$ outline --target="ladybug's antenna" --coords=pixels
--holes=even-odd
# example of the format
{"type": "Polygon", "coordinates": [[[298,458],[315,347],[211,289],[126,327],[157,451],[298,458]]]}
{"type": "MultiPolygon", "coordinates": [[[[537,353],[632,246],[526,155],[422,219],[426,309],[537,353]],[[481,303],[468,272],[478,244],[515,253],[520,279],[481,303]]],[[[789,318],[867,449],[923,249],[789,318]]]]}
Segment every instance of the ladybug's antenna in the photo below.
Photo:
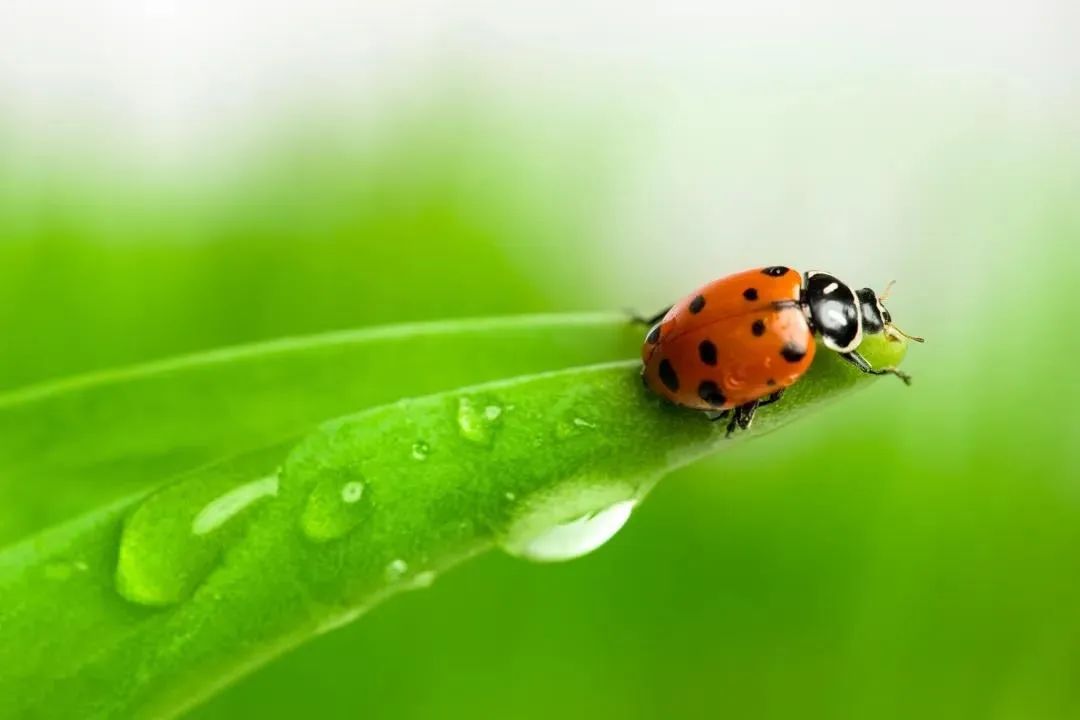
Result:
{"type": "MultiPolygon", "coordinates": [[[[889,322],[887,326],[898,334],[910,340],[921,343],[925,342],[924,338],[917,336],[910,335],[889,322]]],[[[887,285],[882,293],[878,297],[879,303],[884,304],[896,283],[896,281],[892,279],[887,285]]],[[[887,312],[885,317],[888,317],[887,312]]]]}
{"type": "Polygon", "coordinates": [[[910,335],[899,328],[890,323],[888,327],[900,335],[909,340],[914,341],[920,343],[924,343],[925,339],[922,337],[910,335]]]}

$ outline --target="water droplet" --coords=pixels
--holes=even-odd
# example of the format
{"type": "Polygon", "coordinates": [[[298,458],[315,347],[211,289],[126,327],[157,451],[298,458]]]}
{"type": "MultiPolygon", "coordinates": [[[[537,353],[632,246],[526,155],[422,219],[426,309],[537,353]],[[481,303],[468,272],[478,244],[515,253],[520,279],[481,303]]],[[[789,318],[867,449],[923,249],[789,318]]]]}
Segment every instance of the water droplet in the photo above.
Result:
{"type": "Polygon", "coordinates": [[[302,530],[310,539],[321,542],[337,539],[345,535],[363,521],[370,511],[371,502],[362,502],[368,492],[368,486],[354,469],[340,468],[332,470],[327,470],[325,476],[315,485],[308,498],[301,519],[302,530]]]}
{"type": "Polygon", "coordinates": [[[627,499],[602,510],[588,513],[570,521],[558,524],[537,535],[523,539],[514,546],[503,546],[512,554],[536,561],[546,562],[568,560],[582,556],[600,547],[615,535],[627,522],[635,505],[634,501],[627,499]]]}
{"type": "Polygon", "coordinates": [[[429,588],[434,582],[437,576],[435,572],[429,570],[417,573],[411,583],[411,587],[417,589],[429,588]]]}
{"type": "Polygon", "coordinates": [[[608,485],[596,486],[581,485],[567,488],[546,497],[528,500],[513,519],[501,542],[503,549],[510,554],[532,560],[546,562],[573,559],[595,550],[614,536],[627,522],[640,497],[639,492],[629,485],[612,486],[608,485]]]}
{"type": "Polygon", "coordinates": [[[388,564],[384,573],[386,580],[391,583],[399,581],[408,571],[408,565],[403,559],[395,559],[388,564]]]}
{"type": "Polygon", "coordinates": [[[410,567],[405,560],[399,558],[389,562],[384,571],[384,578],[388,584],[395,585],[397,590],[412,590],[430,587],[436,579],[436,573],[430,569],[417,572],[409,578],[410,567]]]}
{"type": "Polygon", "coordinates": [[[273,475],[246,482],[242,460],[235,463],[203,469],[147,498],[126,521],[121,538],[115,579],[118,592],[132,602],[154,606],[164,606],[182,601],[192,593],[218,563],[225,548],[240,536],[252,509],[266,499],[278,495],[279,477],[273,475]]]}
{"type": "Polygon", "coordinates": [[[425,441],[418,441],[413,444],[411,451],[411,455],[414,459],[422,461],[422,460],[426,460],[430,452],[430,446],[425,441]]]}
{"type": "Polygon", "coordinates": [[[496,422],[502,414],[502,408],[497,405],[487,405],[482,408],[474,401],[466,397],[460,397],[458,403],[457,420],[460,433],[467,440],[481,444],[489,444],[493,437],[496,422]]]}
{"type": "Polygon", "coordinates": [[[595,430],[598,426],[594,423],[581,417],[573,417],[569,419],[562,419],[557,422],[555,428],[555,433],[558,438],[563,439],[582,434],[591,430],[595,430]]]}
{"type": "Polygon", "coordinates": [[[345,483],[342,487],[340,492],[342,501],[347,504],[353,504],[359,501],[363,495],[364,486],[362,482],[353,481],[345,483]]]}

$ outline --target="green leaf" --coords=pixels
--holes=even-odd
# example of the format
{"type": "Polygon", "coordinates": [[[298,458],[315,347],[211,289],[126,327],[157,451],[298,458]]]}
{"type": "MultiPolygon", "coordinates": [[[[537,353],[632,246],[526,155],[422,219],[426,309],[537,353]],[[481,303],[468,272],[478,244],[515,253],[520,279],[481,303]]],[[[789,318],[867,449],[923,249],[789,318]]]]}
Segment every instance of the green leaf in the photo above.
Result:
{"type": "MultiPolygon", "coordinates": [[[[295,645],[350,620],[397,591],[426,586],[454,564],[493,547],[536,560],[566,559],[588,551],[613,534],[661,475],[700,456],[775,429],[872,380],[824,351],[807,374],[780,402],[761,411],[753,429],[730,439],[702,414],[666,405],[642,387],[635,360],[527,376],[380,406],[326,423],[298,443],[284,442],[191,472],[151,496],[126,500],[0,552],[1,712],[6,717],[153,717],[176,715],[242,674],[295,645]]],[[[876,337],[860,348],[875,365],[893,365],[903,357],[904,345],[876,337]]]]}
{"type": "Polygon", "coordinates": [[[631,357],[636,353],[643,333],[618,314],[585,314],[407,324],[285,340],[223,350],[49,384],[0,396],[0,546],[137,491],[151,488],[174,473],[308,431],[322,420],[394,400],[517,375],[631,357]]]}

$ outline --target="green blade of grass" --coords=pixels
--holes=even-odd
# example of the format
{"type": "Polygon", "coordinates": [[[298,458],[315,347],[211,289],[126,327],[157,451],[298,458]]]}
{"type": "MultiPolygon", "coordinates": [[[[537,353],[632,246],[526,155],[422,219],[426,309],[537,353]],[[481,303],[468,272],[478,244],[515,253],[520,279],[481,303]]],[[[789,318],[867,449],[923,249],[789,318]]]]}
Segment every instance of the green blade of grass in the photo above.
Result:
{"type": "Polygon", "coordinates": [[[512,376],[635,356],[643,332],[616,313],[498,318],[399,325],[292,339],[222,350],[54,383],[0,395],[0,546],[124,496],[150,487],[176,472],[311,430],[321,420],[399,399],[512,376]]]}
{"type": "MultiPolygon", "coordinates": [[[[603,542],[663,474],[702,455],[788,423],[857,386],[873,382],[830,353],[821,353],[806,377],[777,404],[762,410],[751,431],[726,440],[722,424],[662,402],[640,386],[637,362],[622,362],[523,377],[380,406],[327,423],[297,444],[273,446],[192,472],[156,493],[105,509],[0,552],[0,625],[5,637],[0,649],[0,715],[7,717],[159,717],[176,715],[236,677],[305,640],[348,621],[397,591],[425,586],[457,562],[495,547],[540,561],[573,557],[603,542]]],[[[876,365],[896,364],[905,346],[871,337],[860,350],[876,365]]]]}

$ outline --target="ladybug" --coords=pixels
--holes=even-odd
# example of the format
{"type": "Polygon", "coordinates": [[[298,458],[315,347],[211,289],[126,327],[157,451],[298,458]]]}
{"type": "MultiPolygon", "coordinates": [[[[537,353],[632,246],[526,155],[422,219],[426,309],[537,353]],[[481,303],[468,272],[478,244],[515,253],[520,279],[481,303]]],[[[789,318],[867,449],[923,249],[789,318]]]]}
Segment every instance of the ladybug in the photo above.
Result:
{"type": "Polygon", "coordinates": [[[714,420],[731,417],[727,429],[729,437],[736,429],[749,429],[757,408],[779,401],[785,389],[798,381],[810,366],[816,351],[815,337],[820,336],[824,346],[867,374],[894,375],[910,385],[910,376],[893,367],[875,368],[856,351],[864,335],[881,333],[898,340],[900,336],[924,342],[895,328],[883,303],[888,291],[880,297],[870,288],[854,290],[831,274],[811,271],[803,275],[788,266],[768,266],[723,277],[704,286],[651,319],[636,319],[651,326],[642,346],[642,376],[645,386],[676,405],[707,411],[714,420]]]}

